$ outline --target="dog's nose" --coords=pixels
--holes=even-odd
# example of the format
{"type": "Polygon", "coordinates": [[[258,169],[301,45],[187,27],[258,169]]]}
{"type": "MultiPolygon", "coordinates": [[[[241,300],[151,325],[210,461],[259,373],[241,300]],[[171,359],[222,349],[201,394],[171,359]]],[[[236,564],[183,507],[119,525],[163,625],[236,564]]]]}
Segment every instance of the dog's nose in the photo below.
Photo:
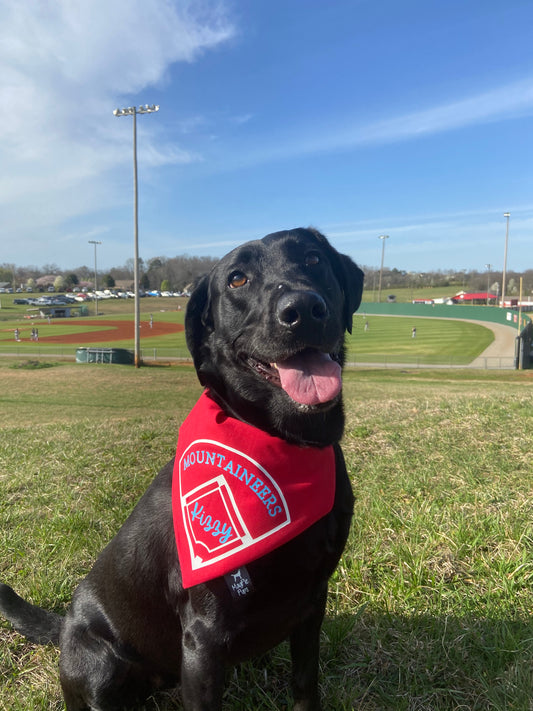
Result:
{"type": "Polygon", "coordinates": [[[284,326],[293,329],[305,325],[315,326],[321,324],[328,317],[328,310],[325,302],[321,295],[313,291],[291,291],[286,293],[281,296],[278,302],[276,312],[279,323],[284,326]]]}

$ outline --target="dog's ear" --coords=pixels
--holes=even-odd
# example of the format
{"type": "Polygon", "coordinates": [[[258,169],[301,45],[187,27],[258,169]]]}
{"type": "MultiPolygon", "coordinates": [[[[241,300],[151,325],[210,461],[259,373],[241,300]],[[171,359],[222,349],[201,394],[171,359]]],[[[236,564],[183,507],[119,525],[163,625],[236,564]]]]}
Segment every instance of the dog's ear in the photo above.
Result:
{"type": "Polygon", "coordinates": [[[198,371],[202,360],[202,347],[205,343],[206,331],[212,328],[212,321],[210,304],[209,281],[209,275],[205,274],[195,282],[188,302],[185,319],[185,333],[187,346],[192,356],[196,370],[198,371]]]}
{"type": "Polygon", "coordinates": [[[344,308],[343,312],[345,329],[352,334],[352,327],[353,315],[360,305],[363,291],[364,273],[351,258],[343,254],[337,253],[339,263],[341,270],[338,276],[344,295],[344,308]]]}
{"type": "Polygon", "coordinates": [[[351,258],[338,252],[329,242],[325,236],[313,227],[307,229],[330,251],[332,259],[336,267],[335,272],[344,295],[344,307],[343,311],[344,327],[349,333],[352,333],[353,314],[360,305],[363,291],[364,273],[351,258]]]}

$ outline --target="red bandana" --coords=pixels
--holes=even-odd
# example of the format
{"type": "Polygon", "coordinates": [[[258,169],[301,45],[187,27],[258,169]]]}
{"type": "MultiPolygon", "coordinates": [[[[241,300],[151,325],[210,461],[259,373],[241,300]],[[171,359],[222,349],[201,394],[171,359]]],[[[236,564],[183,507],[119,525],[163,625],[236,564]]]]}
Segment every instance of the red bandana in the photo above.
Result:
{"type": "Polygon", "coordinates": [[[332,510],[335,491],[335,460],[333,448],[301,447],[287,442],[229,416],[204,392],[180,428],[173,478],[172,499],[174,526],[182,574],[183,587],[187,588],[226,574],[266,554],[298,535],[332,510]]]}

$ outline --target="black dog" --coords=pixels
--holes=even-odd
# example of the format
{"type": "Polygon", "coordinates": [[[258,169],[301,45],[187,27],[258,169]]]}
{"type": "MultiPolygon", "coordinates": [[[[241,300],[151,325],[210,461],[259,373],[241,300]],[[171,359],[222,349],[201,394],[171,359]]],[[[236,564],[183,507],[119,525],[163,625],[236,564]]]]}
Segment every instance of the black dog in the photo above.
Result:
{"type": "MultiPolygon", "coordinates": [[[[195,285],[186,313],[186,337],[200,381],[228,420],[244,422],[317,458],[326,450],[331,450],[333,492],[331,510],[279,547],[247,563],[226,577],[221,576],[184,588],[174,532],[171,499],[173,461],[164,467],[78,588],[65,618],[29,605],[5,585],[0,586],[0,612],[30,641],[60,643],[60,682],[68,711],[127,709],[156,689],[181,684],[182,704],[187,711],[221,710],[225,667],[260,654],[289,637],[293,666],[291,683],[297,711],[320,710],[318,690],[319,633],[325,610],[328,581],[342,554],[351,521],[353,498],[339,442],[344,426],[340,373],[344,358],[344,331],[351,331],[352,315],[361,301],[363,272],[347,257],[334,250],[323,235],[312,229],[297,229],[272,234],[234,249],[195,285]],[[245,581],[247,595],[240,596],[245,581]]],[[[250,486],[267,510],[270,489],[263,483],[250,486]]],[[[314,483],[310,480],[306,495],[311,502],[314,483]]],[[[209,519],[205,532],[220,524],[209,519]]],[[[268,515],[278,512],[274,505],[268,515]]]]}

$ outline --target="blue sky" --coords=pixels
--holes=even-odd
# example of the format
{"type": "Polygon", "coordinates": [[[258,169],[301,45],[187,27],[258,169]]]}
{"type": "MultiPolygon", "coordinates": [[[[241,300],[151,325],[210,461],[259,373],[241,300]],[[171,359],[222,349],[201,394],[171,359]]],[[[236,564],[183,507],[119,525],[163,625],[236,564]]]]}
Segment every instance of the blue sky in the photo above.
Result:
{"type": "Polygon", "coordinates": [[[0,262],[39,266],[54,263],[65,269],[93,263],[93,247],[87,241],[98,240],[98,268],[121,265],[133,256],[132,119],[113,117],[114,108],[159,103],[159,113],[138,117],[140,253],[144,259],[182,254],[219,256],[240,243],[281,229],[312,224],[323,231],[337,248],[367,267],[380,265],[382,234],[388,234],[384,265],[410,271],[503,268],[506,211],[511,211],[507,268],[519,271],[533,267],[533,3],[519,0],[95,0],[0,0],[0,165],[0,262]]]}

